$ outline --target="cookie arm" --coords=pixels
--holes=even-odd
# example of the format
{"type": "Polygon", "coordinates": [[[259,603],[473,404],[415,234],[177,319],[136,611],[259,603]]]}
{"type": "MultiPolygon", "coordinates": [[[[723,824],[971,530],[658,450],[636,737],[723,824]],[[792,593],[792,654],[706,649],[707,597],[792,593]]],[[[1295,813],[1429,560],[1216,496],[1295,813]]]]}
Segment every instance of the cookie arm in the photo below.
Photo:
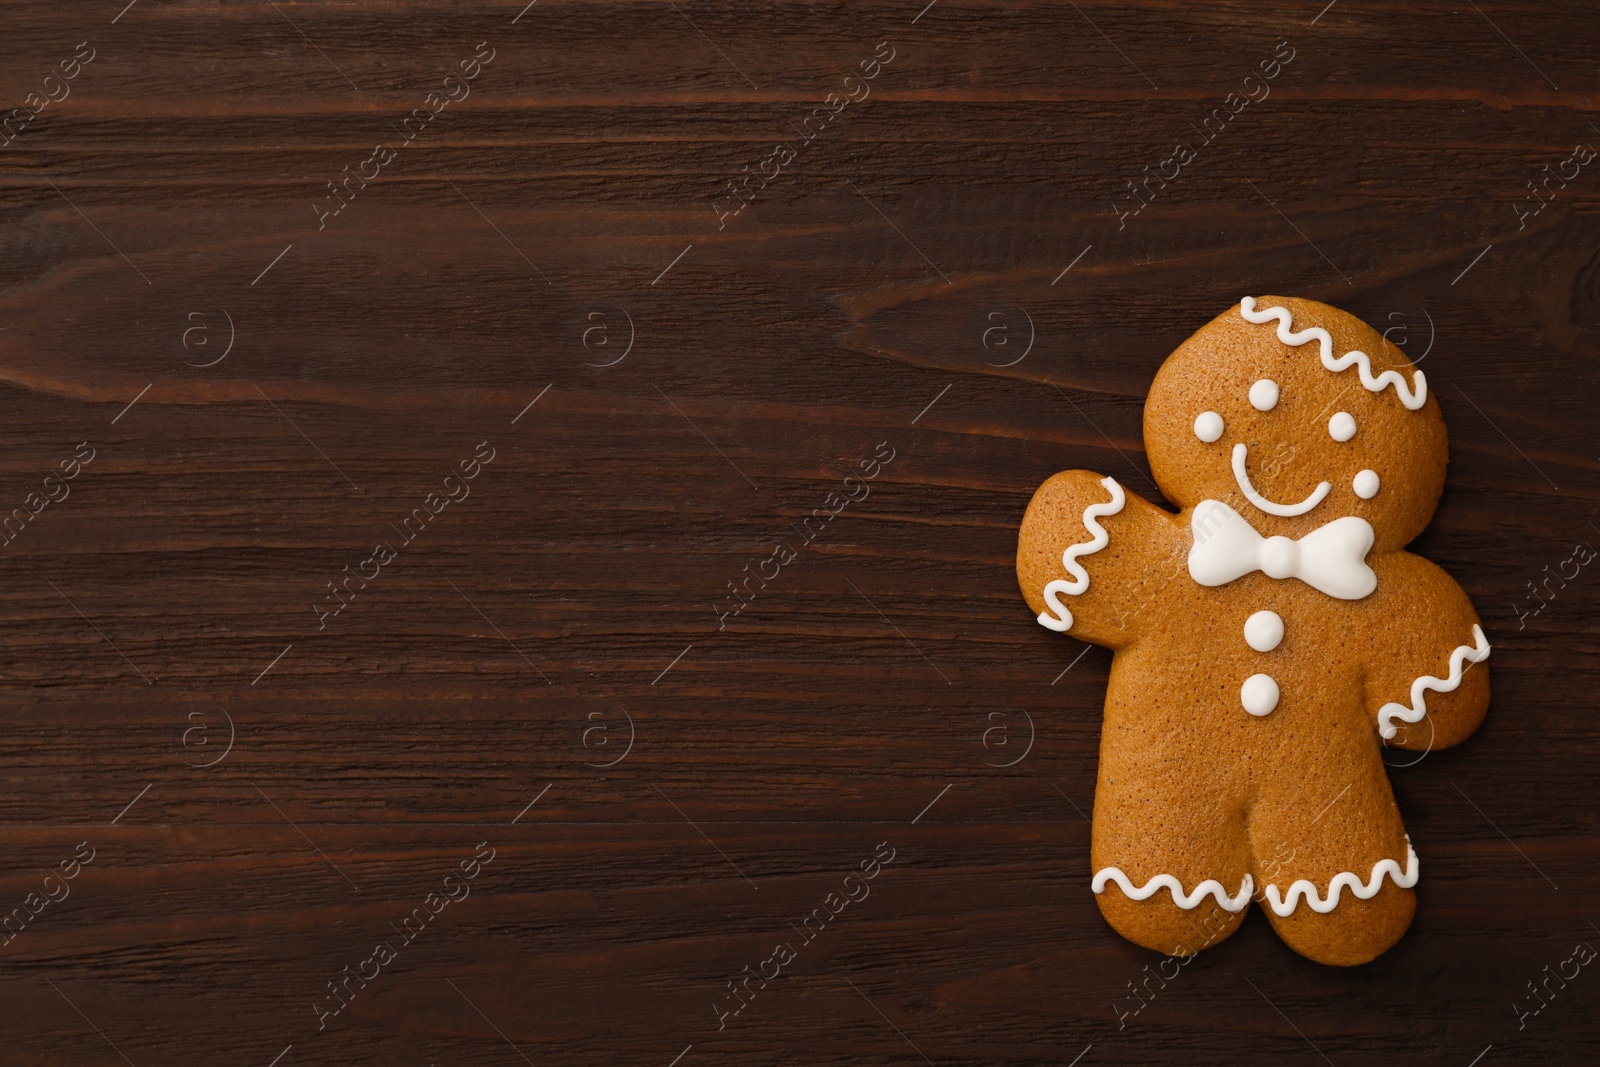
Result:
{"type": "Polygon", "coordinates": [[[1365,679],[1366,708],[1380,734],[1390,746],[1413,750],[1451,747],[1473,734],[1486,713],[1489,699],[1489,643],[1467,595],[1446,572],[1422,557],[1402,552],[1386,557],[1378,569],[1378,591],[1374,594],[1375,632],[1381,635],[1374,644],[1365,679]]]}
{"type": "Polygon", "coordinates": [[[1047,628],[1092,643],[1119,649],[1137,638],[1141,608],[1151,600],[1167,570],[1181,572],[1186,546],[1181,546],[1173,516],[1131,492],[1115,480],[1090,471],[1076,470],[1055,474],[1036,491],[1026,511],[1019,536],[1017,574],[1022,593],[1035,617],[1047,628]]]}

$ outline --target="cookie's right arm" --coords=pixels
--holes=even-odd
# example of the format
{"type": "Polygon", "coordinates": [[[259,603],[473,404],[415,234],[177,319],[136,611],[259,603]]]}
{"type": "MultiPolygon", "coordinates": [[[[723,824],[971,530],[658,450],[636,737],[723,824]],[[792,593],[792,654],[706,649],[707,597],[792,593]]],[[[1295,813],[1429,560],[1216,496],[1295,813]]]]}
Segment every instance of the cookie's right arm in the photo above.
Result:
{"type": "Polygon", "coordinates": [[[1089,471],[1075,470],[1055,474],[1036,491],[1026,511],[1019,536],[1017,574],[1023,595],[1041,625],[1085,641],[1119,649],[1138,636],[1136,625],[1145,599],[1154,593],[1152,578],[1159,579],[1165,556],[1181,561],[1173,516],[1130,492],[1115,480],[1089,471]]]}

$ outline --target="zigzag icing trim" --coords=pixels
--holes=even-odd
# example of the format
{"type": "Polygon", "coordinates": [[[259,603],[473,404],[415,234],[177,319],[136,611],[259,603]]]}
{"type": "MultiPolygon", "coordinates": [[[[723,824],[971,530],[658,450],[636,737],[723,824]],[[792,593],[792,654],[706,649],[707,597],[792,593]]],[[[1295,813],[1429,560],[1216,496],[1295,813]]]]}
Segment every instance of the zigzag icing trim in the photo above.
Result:
{"type": "Polygon", "coordinates": [[[1077,562],[1078,557],[1095,553],[1105,548],[1109,543],[1109,534],[1097,519],[1120,513],[1125,503],[1125,492],[1113,478],[1107,477],[1099,482],[1110,494],[1110,502],[1087,506],[1083,516],[1083,526],[1095,536],[1091,541],[1074,545],[1063,552],[1063,567],[1075,577],[1066,590],[1074,595],[1083,593],[1089,586],[1089,576],[1081,564],[1077,562]]]}
{"type": "Polygon", "coordinates": [[[1419,369],[1414,372],[1414,391],[1408,388],[1403,376],[1397,371],[1387,370],[1374,377],[1368,355],[1356,349],[1336,358],[1332,355],[1332,337],[1323,327],[1312,327],[1296,332],[1291,330],[1291,316],[1287,308],[1277,307],[1256,311],[1254,297],[1246,296],[1240,302],[1241,315],[1252,324],[1263,324],[1274,319],[1278,321],[1277,336],[1282,343],[1292,346],[1300,346],[1314,339],[1319,342],[1321,362],[1329,371],[1339,372],[1355,364],[1363,387],[1372,392],[1380,392],[1386,387],[1392,385],[1403,405],[1410,410],[1419,410],[1426,402],[1426,378],[1419,369]]]}
{"type": "Polygon", "coordinates": [[[1108,867],[1095,874],[1092,883],[1093,892],[1100,895],[1108,882],[1115,881],[1126,896],[1135,901],[1146,900],[1162,888],[1169,890],[1175,904],[1185,910],[1194,909],[1207,894],[1214,896],[1219,906],[1230,912],[1239,912],[1249,903],[1254,887],[1251,875],[1245,874],[1238,894],[1230,899],[1221,883],[1213,879],[1204,880],[1189,894],[1185,895],[1180,881],[1171,874],[1156,874],[1141,888],[1135,888],[1122,870],[1116,867],[1108,867]]]}
{"type": "Polygon", "coordinates": [[[1475,623],[1472,629],[1474,645],[1461,645],[1454,649],[1449,658],[1449,678],[1443,679],[1429,675],[1421,676],[1413,682],[1410,693],[1411,707],[1394,702],[1386,703],[1380,710],[1378,719],[1380,735],[1386,740],[1392,739],[1399,731],[1392,720],[1399,719],[1408,723],[1420,722],[1426,712],[1425,693],[1429,691],[1448,693],[1458,689],[1465,672],[1464,662],[1470,661],[1475,664],[1487,659],[1490,653],[1490,647],[1480,626],[1475,623]]]}
{"type": "Polygon", "coordinates": [[[1273,911],[1282,918],[1292,915],[1302,895],[1313,911],[1322,914],[1330,912],[1338,905],[1342,889],[1348,888],[1358,899],[1371,899],[1380,889],[1383,876],[1387,873],[1397,887],[1408,889],[1416,885],[1419,873],[1419,861],[1407,835],[1407,867],[1403,873],[1398,863],[1392,859],[1383,859],[1374,864],[1369,882],[1364,885],[1359,876],[1351,872],[1342,872],[1334,876],[1329,885],[1327,899],[1320,898],[1314,884],[1306,879],[1297,880],[1290,886],[1286,898],[1280,898],[1278,887],[1270,883],[1265,890],[1265,896],[1273,911]]]}
{"type": "Polygon", "coordinates": [[[1088,573],[1078,561],[1078,557],[1095,553],[1109,545],[1109,534],[1097,520],[1121,512],[1125,503],[1125,494],[1121,486],[1111,477],[1105,477],[1099,482],[1110,494],[1110,502],[1090,504],[1084,511],[1082,521],[1085,529],[1093,534],[1092,540],[1070,546],[1063,553],[1062,564],[1073,579],[1055,579],[1048,583],[1042,592],[1048,609],[1038,616],[1039,623],[1056,632],[1065,632],[1073,625],[1072,612],[1060,601],[1060,594],[1080,595],[1088,589],[1090,581],[1088,573]]]}

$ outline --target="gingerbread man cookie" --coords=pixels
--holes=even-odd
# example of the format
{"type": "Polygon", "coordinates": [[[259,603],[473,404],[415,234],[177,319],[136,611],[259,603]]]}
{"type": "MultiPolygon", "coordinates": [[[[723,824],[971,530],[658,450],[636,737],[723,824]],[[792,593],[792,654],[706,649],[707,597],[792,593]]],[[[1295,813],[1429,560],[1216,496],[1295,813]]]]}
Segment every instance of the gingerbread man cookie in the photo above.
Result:
{"type": "Polygon", "coordinates": [[[1037,490],[1022,521],[1016,570],[1024,597],[1043,627],[1115,650],[1105,703],[1091,845],[1092,888],[1104,917],[1127,939],[1164,953],[1188,955],[1231,934],[1255,899],[1282,940],[1310,959],[1343,966],[1368,962],[1395,943],[1411,922],[1420,867],[1386,778],[1382,744],[1418,750],[1453,746],[1474,732],[1488,708],[1488,643],[1466,594],[1441,568],[1404,549],[1429,522],[1443,490],[1447,455],[1446,428],[1423,375],[1394,346],[1352,315],[1312,300],[1247,296],[1180,345],[1160,367],[1144,410],[1144,436],[1151,468],[1175,515],[1128,492],[1115,479],[1079,469],[1054,475],[1037,490]]]}

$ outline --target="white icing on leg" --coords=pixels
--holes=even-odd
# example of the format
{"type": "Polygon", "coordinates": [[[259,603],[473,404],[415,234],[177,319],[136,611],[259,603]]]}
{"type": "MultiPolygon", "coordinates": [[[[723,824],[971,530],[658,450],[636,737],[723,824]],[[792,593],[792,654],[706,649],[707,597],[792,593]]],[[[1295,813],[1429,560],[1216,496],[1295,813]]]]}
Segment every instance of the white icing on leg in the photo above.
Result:
{"type": "Polygon", "coordinates": [[[1394,702],[1386,703],[1379,711],[1379,733],[1386,740],[1392,739],[1399,732],[1392,720],[1397,719],[1409,723],[1419,722],[1426,712],[1425,693],[1429,691],[1448,693],[1458,689],[1465,672],[1464,662],[1480,663],[1489,657],[1490,647],[1480,626],[1473,624],[1474,646],[1462,645],[1454,649],[1449,658],[1449,678],[1443,679],[1426,674],[1413,682],[1410,693],[1411,707],[1394,702]]]}
{"type": "Polygon", "coordinates": [[[1348,888],[1358,899],[1370,899],[1378,893],[1384,875],[1388,874],[1396,886],[1406,889],[1414,888],[1419,874],[1419,861],[1407,835],[1407,863],[1403,873],[1395,860],[1385,858],[1374,864],[1369,881],[1364,885],[1359,876],[1351,872],[1337,873],[1330,882],[1326,899],[1320,897],[1314,884],[1304,879],[1294,881],[1285,897],[1280,897],[1278,887],[1274,884],[1266,885],[1265,896],[1273,911],[1280,917],[1287,917],[1293,913],[1301,897],[1319,914],[1328,914],[1338,905],[1342,889],[1348,888]]]}
{"type": "Polygon", "coordinates": [[[1092,540],[1071,546],[1063,552],[1062,565],[1073,578],[1069,579],[1055,579],[1048,583],[1042,591],[1048,610],[1038,616],[1039,623],[1057,632],[1065,632],[1073,625],[1072,613],[1060,599],[1060,594],[1080,595],[1089,588],[1090,581],[1088,573],[1078,561],[1078,557],[1095,553],[1109,545],[1109,535],[1097,519],[1120,513],[1125,503],[1125,494],[1121,486],[1111,477],[1104,477],[1100,483],[1110,494],[1109,502],[1091,504],[1084,511],[1082,521],[1086,530],[1093,534],[1092,540]]]}
{"type": "Polygon", "coordinates": [[[1336,372],[1344,370],[1354,364],[1364,387],[1371,392],[1380,392],[1387,386],[1392,385],[1404,406],[1411,410],[1421,409],[1426,399],[1426,379],[1420,370],[1414,371],[1414,390],[1408,389],[1403,377],[1397,371],[1387,370],[1374,377],[1369,356],[1357,349],[1337,358],[1332,357],[1332,336],[1323,327],[1313,327],[1297,332],[1291,330],[1291,315],[1286,308],[1278,307],[1257,311],[1254,297],[1246,296],[1240,302],[1241,315],[1252,324],[1263,324],[1274,319],[1278,320],[1277,337],[1283,344],[1297,347],[1313,340],[1319,341],[1321,361],[1328,370],[1336,372]]]}
{"type": "Polygon", "coordinates": [[[1219,906],[1230,912],[1239,912],[1246,906],[1253,892],[1253,880],[1250,874],[1245,874],[1238,894],[1230,899],[1221,883],[1213,879],[1204,880],[1189,894],[1184,894],[1181,882],[1171,874],[1156,874],[1141,888],[1135,888],[1122,870],[1116,867],[1107,867],[1095,874],[1092,883],[1093,892],[1100,895],[1108,882],[1115,881],[1126,896],[1135,901],[1146,900],[1162,888],[1168,889],[1175,904],[1185,910],[1193,910],[1207,894],[1214,896],[1219,906]]]}

